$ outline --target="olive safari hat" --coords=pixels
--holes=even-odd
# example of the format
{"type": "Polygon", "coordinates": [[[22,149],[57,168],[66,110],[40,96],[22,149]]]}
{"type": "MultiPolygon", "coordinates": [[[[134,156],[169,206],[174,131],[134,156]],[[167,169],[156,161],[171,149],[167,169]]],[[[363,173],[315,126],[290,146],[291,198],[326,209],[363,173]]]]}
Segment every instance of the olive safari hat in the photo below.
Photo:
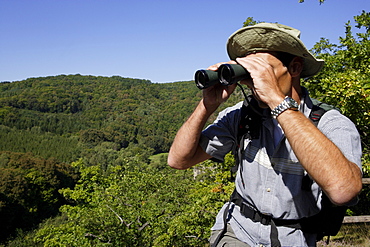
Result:
{"type": "Polygon", "coordinates": [[[227,51],[231,60],[234,60],[238,57],[243,57],[250,53],[257,52],[271,51],[284,52],[304,58],[304,67],[301,74],[302,78],[310,77],[318,73],[324,65],[324,61],[320,59],[316,59],[307,49],[300,39],[300,31],[291,27],[280,24],[270,23],[258,23],[258,24],[241,28],[232,34],[227,41],[227,51]]]}

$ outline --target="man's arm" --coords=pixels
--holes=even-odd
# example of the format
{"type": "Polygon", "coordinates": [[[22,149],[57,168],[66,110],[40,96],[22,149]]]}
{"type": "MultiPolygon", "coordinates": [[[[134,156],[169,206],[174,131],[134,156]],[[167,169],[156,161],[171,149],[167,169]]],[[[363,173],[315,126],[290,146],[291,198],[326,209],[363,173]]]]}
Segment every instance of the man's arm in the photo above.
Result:
{"type": "Polygon", "coordinates": [[[209,117],[213,113],[209,111],[208,112],[202,99],[195,110],[189,118],[183,125],[179,130],[175,138],[170,150],[168,158],[168,163],[172,168],[181,169],[186,169],[194,165],[212,157],[206,153],[199,145],[199,141],[201,132],[205,124],[209,117]]]}
{"type": "Polygon", "coordinates": [[[362,187],[362,183],[361,179],[362,175],[358,166],[347,159],[342,153],[339,148],[315,127],[302,113],[297,111],[288,110],[276,117],[284,131],[285,135],[301,164],[328,196],[332,202],[339,205],[347,203],[359,193],[362,187]]]}
{"type": "MultiPolygon", "coordinates": [[[[213,86],[202,90],[203,97],[194,111],[188,119],[179,130],[170,149],[168,159],[168,164],[172,167],[178,169],[186,169],[212,157],[202,149],[199,144],[200,135],[208,119],[221,104],[226,101],[233,92],[237,85],[224,86],[220,84],[217,84],[213,86]]],[[[216,70],[223,63],[219,63],[208,68],[209,69],[216,70]]],[[[234,61],[229,63],[235,63],[234,61]]]]}

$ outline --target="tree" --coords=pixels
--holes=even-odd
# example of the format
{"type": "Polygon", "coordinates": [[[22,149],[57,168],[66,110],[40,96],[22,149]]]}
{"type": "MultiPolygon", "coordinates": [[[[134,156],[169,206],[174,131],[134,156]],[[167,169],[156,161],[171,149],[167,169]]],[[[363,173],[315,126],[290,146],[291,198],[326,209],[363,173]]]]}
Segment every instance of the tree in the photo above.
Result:
{"type": "MultiPolygon", "coordinates": [[[[370,131],[369,127],[370,117],[370,27],[370,13],[363,11],[360,15],[354,17],[356,24],[355,26],[359,32],[353,35],[353,28],[349,21],[345,25],[345,36],[339,38],[340,44],[332,44],[326,39],[322,39],[313,47],[312,52],[319,58],[324,59],[326,64],[320,74],[313,78],[304,82],[304,85],[309,89],[311,96],[324,102],[335,106],[340,109],[342,113],[351,119],[356,125],[361,136],[363,151],[363,156],[362,161],[364,177],[370,177],[370,131]]],[[[370,212],[367,205],[370,201],[370,190],[365,186],[360,196],[360,204],[352,208],[354,214],[369,214],[370,212]]]]}
{"type": "Polygon", "coordinates": [[[0,152],[0,217],[1,221],[0,228],[0,241],[6,240],[17,228],[30,229],[43,220],[57,214],[60,206],[66,203],[63,197],[58,193],[58,189],[64,188],[73,187],[77,179],[77,175],[69,165],[58,162],[52,159],[48,160],[41,159],[29,154],[6,152],[0,152]]]}
{"type": "Polygon", "coordinates": [[[243,22],[243,27],[251,26],[256,24],[260,22],[261,21],[256,21],[252,18],[254,17],[248,17],[244,23],[243,22]]]}
{"type": "MultiPolygon", "coordinates": [[[[34,242],[49,246],[71,246],[102,246],[108,244],[115,246],[151,246],[155,240],[167,232],[169,222],[182,211],[181,207],[186,204],[187,185],[191,183],[190,171],[183,172],[171,170],[167,167],[163,170],[154,169],[134,160],[128,159],[124,165],[111,166],[105,171],[101,170],[100,166],[88,166],[81,160],[76,162],[72,165],[80,170],[81,178],[74,189],[61,189],[62,194],[69,200],[75,201],[75,205],[66,205],[61,207],[61,212],[66,216],[67,220],[56,226],[46,226],[37,231],[34,242]]],[[[158,241],[159,246],[169,246],[166,242],[158,241]]]]}

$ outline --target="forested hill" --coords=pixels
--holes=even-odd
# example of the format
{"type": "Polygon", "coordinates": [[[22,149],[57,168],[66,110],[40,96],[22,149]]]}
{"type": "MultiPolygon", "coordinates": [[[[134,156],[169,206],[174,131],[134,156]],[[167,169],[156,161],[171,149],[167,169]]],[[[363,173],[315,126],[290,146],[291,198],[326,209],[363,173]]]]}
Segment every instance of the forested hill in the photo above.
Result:
{"type": "Polygon", "coordinates": [[[0,151],[28,152],[48,158],[53,157],[64,162],[70,162],[76,160],[84,149],[91,148],[103,143],[108,143],[110,148],[117,150],[127,147],[131,143],[147,147],[154,153],[167,152],[174,136],[178,129],[194,108],[201,96],[201,92],[192,81],[159,84],[144,80],[119,77],[120,76],[102,77],[75,75],[61,75],[57,76],[34,78],[10,83],[6,82],[0,83],[0,151]]]}
{"type": "MultiPolygon", "coordinates": [[[[182,121],[186,118],[196,102],[199,98],[199,90],[189,82],[183,82],[164,84],[154,84],[149,81],[119,77],[101,77],[74,75],[61,75],[60,76],[33,78],[17,82],[0,84],[0,114],[1,136],[16,129],[23,134],[19,137],[24,140],[9,139],[4,142],[5,138],[2,136],[1,150],[29,152],[38,148],[33,145],[39,143],[48,146],[56,146],[53,153],[59,153],[60,145],[45,141],[52,139],[57,142],[63,141],[77,146],[78,141],[87,144],[95,145],[104,142],[110,142],[115,144],[117,148],[127,147],[129,142],[143,144],[160,153],[168,150],[171,140],[182,121]],[[40,139],[35,143],[32,139],[40,139]],[[40,134],[46,138],[40,138],[40,134]]],[[[77,157],[69,157],[67,161],[77,157]]]]}

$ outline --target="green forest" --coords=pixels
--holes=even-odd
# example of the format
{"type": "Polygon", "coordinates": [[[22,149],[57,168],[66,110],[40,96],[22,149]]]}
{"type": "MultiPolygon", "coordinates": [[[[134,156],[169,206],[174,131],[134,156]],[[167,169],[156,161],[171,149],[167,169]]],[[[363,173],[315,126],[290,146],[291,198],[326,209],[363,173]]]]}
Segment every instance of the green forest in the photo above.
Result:
{"type": "MultiPolygon", "coordinates": [[[[210,229],[220,208],[228,199],[234,187],[230,179],[230,167],[234,162],[231,153],[222,164],[207,161],[187,170],[174,170],[167,166],[167,152],[176,133],[201,98],[201,92],[192,81],[155,84],[150,81],[116,76],[109,77],[85,76],[78,74],[31,78],[22,81],[0,82],[0,210],[0,246],[207,246],[210,229]]],[[[363,172],[365,178],[370,176],[370,38],[370,13],[365,11],[343,25],[343,33],[337,45],[322,37],[310,51],[327,62],[321,74],[301,82],[309,91],[312,97],[335,106],[355,123],[361,135],[363,150],[363,172]]],[[[347,215],[370,215],[370,189],[364,185],[359,204],[347,210],[347,215]]],[[[219,110],[243,100],[242,92],[238,89],[219,110]]],[[[248,18],[244,25],[248,25],[254,20],[248,18]]],[[[208,121],[214,121],[217,112],[208,121]]]]}

